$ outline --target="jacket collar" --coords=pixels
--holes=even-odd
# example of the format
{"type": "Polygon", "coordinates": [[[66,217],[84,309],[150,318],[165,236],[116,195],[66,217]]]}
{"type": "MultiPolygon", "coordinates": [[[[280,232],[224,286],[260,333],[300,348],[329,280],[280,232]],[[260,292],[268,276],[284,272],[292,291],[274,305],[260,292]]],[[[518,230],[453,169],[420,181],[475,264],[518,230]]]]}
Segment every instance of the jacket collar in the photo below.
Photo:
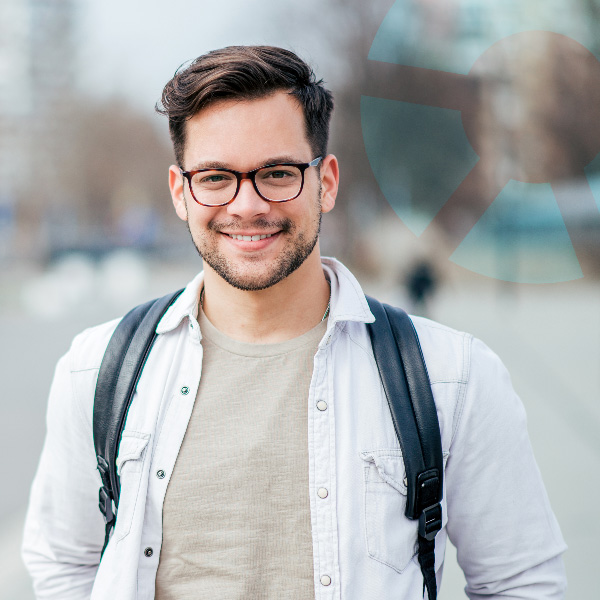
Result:
{"type": "Polygon", "coordinates": [[[334,258],[322,257],[323,269],[331,284],[331,303],[328,329],[337,322],[350,321],[369,323],[374,322],[375,318],[370,310],[363,291],[356,278],[343,264],[334,258]]]}
{"type": "Polygon", "coordinates": [[[157,334],[166,333],[173,330],[178,327],[182,320],[187,317],[189,319],[196,319],[198,310],[199,295],[203,285],[204,277],[203,271],[201,271],[188,284],[182,293],[169,308],[159,322],[156,329],[157,334]]]}
{"type": "MultiPolygon", "coordinates": [[[[331,300],[328,331],[338,322],[353,321],[368,323],[374,322],[375,318],[371,312],[359,283],[349,270],[340,262],[334,258],[322,257],[321,261],[325,273],[331,284],[331,300]]],[[[197,318],[199,295],[203,285],[204,275],[201,271],[186,287],[182,293],[167,311],[160,321],[156,329],[157,334],[165,333],[176,329],[184,318],[193,319],[197,318]]]]}

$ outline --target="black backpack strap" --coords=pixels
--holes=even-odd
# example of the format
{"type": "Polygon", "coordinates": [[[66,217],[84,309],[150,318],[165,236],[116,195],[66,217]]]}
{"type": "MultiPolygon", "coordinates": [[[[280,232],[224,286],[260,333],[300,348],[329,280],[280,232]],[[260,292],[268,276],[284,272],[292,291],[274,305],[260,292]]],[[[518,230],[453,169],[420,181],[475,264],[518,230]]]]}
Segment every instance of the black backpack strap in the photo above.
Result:
{"type": "Polygon", "coordinates": [[[376,321],[367,325],[380,375],[390,410],[395,431],[402,450],[407,480],[407,504],[405,514],[410,519],[419,520],[418,540],[419,546],[418,557],[428,594],[430,600],[437,600],[437,589],[435,575],[435,536],[441,528],[442,518],[441,506],[443,483],[443,460],[439,424],[431,387],[418,337],[412,321],[403,310],[383,304],[367,295],[367,301],[376,321]]]}
{"type": "Polygon", "coordinates": [[[113,333],[105,352],[99,371],[95,394],[93,412],[93,432],[95,449],[99,470],[103,484],[99,491],[99,507],[105,519],[106,530],[103,554],[109,539],[110,533],[115,524],[120,492],[120,484],[116,466],[117,453],[128,410],[145,362],[156,337],[156,326],[167,310],[183,290],[180,290],[136,307],[124,316],[113,333]]]}

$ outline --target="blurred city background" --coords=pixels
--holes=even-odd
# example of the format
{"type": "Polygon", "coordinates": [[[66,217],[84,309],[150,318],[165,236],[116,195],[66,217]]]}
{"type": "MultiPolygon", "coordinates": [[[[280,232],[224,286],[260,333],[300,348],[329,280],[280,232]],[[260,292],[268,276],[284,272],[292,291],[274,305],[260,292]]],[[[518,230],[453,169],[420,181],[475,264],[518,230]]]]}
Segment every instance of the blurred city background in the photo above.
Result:
{"type": "MultiPolygon", "coordinates": [[[[0,600],[32,600],[33,592],[18,553],[29,488],[43,442],[46,398],[55,363],[79,330],[125,313],[133,305],[182,286],[202,267],[186,229],[173,212],[167,185],[167,168],[173,161],[166,120],[153,111],[165,83],[181,64],[213,48],[236,44],[265,44],[289,47],[309,62],[336,98],[330,149],[340,160],[342,185],[335,211],[323,217],[322,254],[337,256],[356,273],[366,292],[482,338],[502,358],[526,407],[534,450],[569,549],[565,555],[571,600],[595,599],[595,560],[600,521],[596,516],[600,433],[600,0],[340,0],[293,2],[278,0],[199,2],[173,0],[169,3],[105,0],[0,0],[0,453],[4,458],[0,503],[0,600]]],[[[464,580],[450,548],[440,599],[463,599],[464,580]]]]}

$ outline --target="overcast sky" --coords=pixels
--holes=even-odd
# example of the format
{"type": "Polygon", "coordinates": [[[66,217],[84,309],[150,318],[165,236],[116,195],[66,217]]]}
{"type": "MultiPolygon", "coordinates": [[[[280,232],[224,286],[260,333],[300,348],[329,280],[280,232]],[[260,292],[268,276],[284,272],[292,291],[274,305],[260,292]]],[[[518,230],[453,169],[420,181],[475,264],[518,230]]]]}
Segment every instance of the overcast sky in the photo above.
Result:
{"type": "Polygon", "coordinates": [[[259,44],[280,45],[295,50],[324,77],[333,73],[331,35],[326,34],[331,28],[331,14],[325,16],[322,0],[213,0],[209,1],[171,0],[160,2],[156,0],[82,0],[79,18],[78,44],[80,55],[79,84],[83,90],[102,96],[124,95],[145,112],[152,112],[154,104],[159,98],[163,87],[180,64],[212,49],[234,44],[259,44]]]}

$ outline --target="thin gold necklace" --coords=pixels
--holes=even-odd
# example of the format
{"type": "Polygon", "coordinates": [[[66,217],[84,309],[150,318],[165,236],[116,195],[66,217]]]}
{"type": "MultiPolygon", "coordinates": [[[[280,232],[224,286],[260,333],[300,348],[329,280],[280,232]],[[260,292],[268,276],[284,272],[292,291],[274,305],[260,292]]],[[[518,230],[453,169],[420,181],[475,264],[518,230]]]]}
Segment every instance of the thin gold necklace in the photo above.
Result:
{"type": "Polygon", "coordinates": [[[328,282],[328,283],[330,291],[330,295],[327,307],[322,319],[321,318],[321,322],[322,322],[326,319],[328,315],[330,310],[331,294],[331,285],[329,281],[328,282]]]}

